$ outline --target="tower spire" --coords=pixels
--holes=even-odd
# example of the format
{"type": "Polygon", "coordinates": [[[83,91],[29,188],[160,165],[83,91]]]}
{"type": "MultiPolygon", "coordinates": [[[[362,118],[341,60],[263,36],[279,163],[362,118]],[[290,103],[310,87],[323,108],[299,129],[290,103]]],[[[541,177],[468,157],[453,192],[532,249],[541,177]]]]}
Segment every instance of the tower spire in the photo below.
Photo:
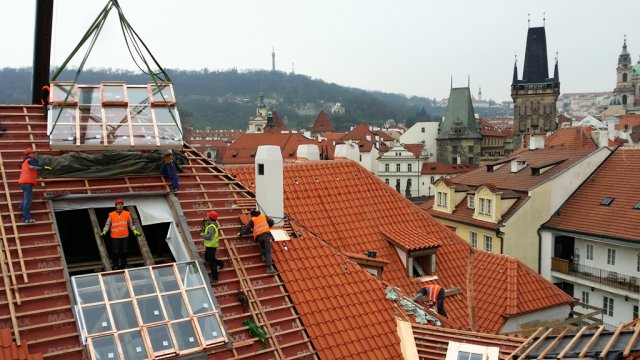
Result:
{"type": "Polygon", "coordinates": [[[275,49],[276,48],[272,47],[272,71],[276,72],[275,63],[275,49]]]}
{"type": "Polygon", "coordinates": [[[554,78],[557,82],[559,79],[558,60],[558,52],[556,52],[555,62],[554,73],[554,78]]]}
{"type": "Polygon", "coordinates": [[[515,59],[514,64],[513,76],[512,85],[516,84],[518,80],[517,62],[517,55],[518,54],[514,55],[515,59]]]}

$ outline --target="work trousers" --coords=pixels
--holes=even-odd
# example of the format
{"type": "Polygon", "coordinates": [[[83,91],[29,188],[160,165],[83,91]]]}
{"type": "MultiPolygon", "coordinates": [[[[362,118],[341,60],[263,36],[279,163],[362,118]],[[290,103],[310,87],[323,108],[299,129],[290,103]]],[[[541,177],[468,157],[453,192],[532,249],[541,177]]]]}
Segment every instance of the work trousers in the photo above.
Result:
{"type": "Polygon", "coordinates": [[[211,279],[217,281],[219,276],[218,269],[219,266],[222,267],[224,266],[224,261],[216,259],[217,247],[205,247],[205,259],[210,266],[211,274],[211,279]]]}
{"type": "Polygon", "coordinates": [[[128,239],[129,237],[124,237],[120,238],[111,238],[112,260],[113,270],[122,269],[126,268],[127,264],[128,239]]]}
{"type": "Polygon", "coordinates": [[[23,191],[23,199],[20,205],[20,209],[22,209],[23,218],[23,222],[31,219],[31,215],[30,211],[32,203],[33,189],[33,184],[20,184],[23,191]]]}
{"type": "Polygon", "coordinates": [[[437,296],[437,311],[438,313],[446,318],[448,318],[444,306],[445,291],[444,289],[440,289],[437,296]]]}
{"type": "Polygon", "coordinates": [[[273,265],[272,258],[272,243],[271,245],[272,236],[270,232],[265,232],[267,233],[260,234],[256,239],[260,247],[260,253],[264,258],[265,266],[269,267],[273,265]]]}

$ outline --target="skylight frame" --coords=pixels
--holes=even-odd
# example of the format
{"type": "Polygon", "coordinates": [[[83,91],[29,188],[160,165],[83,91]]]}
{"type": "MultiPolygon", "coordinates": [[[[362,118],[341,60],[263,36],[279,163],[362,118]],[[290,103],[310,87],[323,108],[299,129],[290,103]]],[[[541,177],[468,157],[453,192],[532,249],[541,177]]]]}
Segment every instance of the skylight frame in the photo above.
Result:
{"type": "Polygon", "coordinates": [[[55,89],[48,116],[48,132],[51,148],[55,150],[156,150],[181,149],[183,144],[180,118],[177,110],[174,91],[172,83],[158,83],[166,99],[158,98],[156,84],[136,85],[128,85],[123,82],[104,82],[98,85],[78,85],[72,82],[53,82],[51,86],[55,89]],[[68,90],[72,86],[72,96],[64,103],[65,89],[68,90]],[[102,133],[98,130],[102,126],[102,133]]]}
{"type": "Polygon", "coordinates": [[[141,337],[146,358],[154,359],[174,355],[181,355],[201,351],[208,347],[227,342],[227,336],[224,330],[220,315],[206,282],[205,273],[196,261],[179,262],[132,269],[74,276],[71,280],[76,311],[78,315],[77,322],[82,342],[86,345],[92,359],[96,359],[94,344],[109,338],[113,339],[117,352],[109,353],[114,358],[124,359],[125,348],[132,349],[120,339],[132,335],[141,337]],[[123,323],[116,321],[114,305],[130,303],[135,316],[134,327],[128,324],[126,328],[117,329],[123,323]],[[152,316],[158,316],[157,321],[144,322],[139,300],[157,298],[157,306],[153,311],[152,316]],[[102,325],[104,331],[92,331],[89,327],[86,310],[104,306],[104,313],[97,317],[94,325],[102,325]],[[196,344],[187,344],[186,348],[181,351],[176,332],[188,323],[193,336],[188,337],[188,341],[196,344]],[[158,343],[152,342],[151,331],[162,328],[167,333],[166,339],[161,338],[163,349],[157,349],[158,343]],[[203,320],[215,330],[208,335],[202,327],[203,320]],[[197,301],[203,301],[201,306],[197,301]],[[174,312],[176,306],[179,312],[174,312]]]}
{"type": "Polygon", "coordinates": [[[607,196],[609,197],[605,197],[600,203],[601,206],[607,206],[607,207],[611,205],[615,200],[615,198],[613,197],[607,196]]]}

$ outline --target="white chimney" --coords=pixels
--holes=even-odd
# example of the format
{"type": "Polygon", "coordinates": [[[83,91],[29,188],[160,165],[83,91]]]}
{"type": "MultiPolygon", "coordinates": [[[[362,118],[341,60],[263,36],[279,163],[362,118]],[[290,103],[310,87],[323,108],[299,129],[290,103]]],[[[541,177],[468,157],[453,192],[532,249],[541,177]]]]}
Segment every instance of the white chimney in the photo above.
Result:
{"type": "Polygon", "coordinates": [[[366,139],[367,141],[371,141],[371,135],[366,135],[366,139]]]}
{"type": "Polygon", "coordinates": [[[359,162],[359,156],[360,154],[358,145],[350,142],[343,144],[337,144],[335,150],[334,154],[334,158],[346,158],[354,161],[359,162]]]}
{"type": "Polygon", "coordinates": [[[514,173],[515,173],[525,168],[527,165],[526,161],[516,159],[511,161],[511,172],[514,173]]]}
{"type": "Polygon", "coordinates": [[[591,133],[591,137],[598,147],[603,147],[608,146],[609,137],[608,135],[608,131],[604,130],[593,130],[591,133]]]}
{"type": "Polygon", "coordinates": [[[258,146],[258,148],[255,159],[255,170],[256,200],[262,212],[273,219],[276,226],[283,226],[284,209],[283,186],[283,159],[279,146],[270,145],[258,146]]]}
{"type": "Polygon", "coordinates": [[[529,144],[529,150],[542,149],[544,149],[545,143],[545,135],[533,135],[530,137],[529,144]]]}
{"type": "Polygon", "coordinates": [[[318,146],[314,144],[302,144],[298,146],[296,156],[298,159],[305,158],[303,159],[314,160],[319,160],[320,158],[320,152],[318,146]]]}

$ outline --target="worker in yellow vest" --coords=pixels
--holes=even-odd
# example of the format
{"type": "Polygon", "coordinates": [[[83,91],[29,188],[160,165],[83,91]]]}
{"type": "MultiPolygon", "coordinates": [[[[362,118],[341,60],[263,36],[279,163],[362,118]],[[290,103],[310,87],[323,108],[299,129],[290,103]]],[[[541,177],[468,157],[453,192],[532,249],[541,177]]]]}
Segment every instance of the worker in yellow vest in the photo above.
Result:
{"type": "Polygon", "coordinates": [[[129,230],[130,228],[136,237],[142,235],[134,226],[130,213],[124,209],[124,201],[118,198],[115,202],[116,210],[110,213],[102,232],[100,233],[100,237],[104,237],[110,228],[113,270],[124,269],[127,267],[127,257],[129,230]]]}
{"type": "Polygon", "coordinates": [[[274,240],[269,228],[274,225],[274,221],[269,217],[261,213],[259,210],[256,209],[251,211],[251,219],[246,225],[242,227],[240,232],[237,234],[238,236],[253,233],[253,237],[258,243],[260,247],[260,253],[266,265],[266,272],[270,274],[277,273],[273,266],[271,241],[274,240]]]}
{"type": "Polygon", "coordinates": [[[219,225],[217,221],[218,217],[218,213],[215,211],[209,211],[205,220],[203,229],[200,235],[202,236],[205,248],[205,259],[210,266],[211,274],[210,278],[212,283],[217,283],[219,278],[218,267],[221,271],[224,267],[224,261],[216,259],[216,253],[219,246],[219,225]]]}
{"type": "Polygon", "coordinates": [[[437,313],[448,319],[444,306],[445,289],[439,285],[427,285],[422,288],[414,298],[413,300],[416,302],[423,298],[428,302],[437,304],[437,313]]]}

